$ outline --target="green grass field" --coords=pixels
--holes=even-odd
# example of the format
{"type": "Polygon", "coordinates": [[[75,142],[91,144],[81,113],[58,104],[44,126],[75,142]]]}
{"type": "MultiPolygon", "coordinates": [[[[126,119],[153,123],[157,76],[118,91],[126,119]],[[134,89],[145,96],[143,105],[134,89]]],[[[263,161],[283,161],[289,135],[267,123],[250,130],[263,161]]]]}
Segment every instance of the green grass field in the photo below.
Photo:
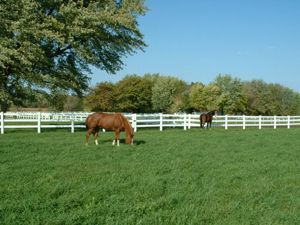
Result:
{"type": "Polygon", "coordinates": [[[34,131],[12,131],[0,136],[0,224],[16,225],[21,224],[110,224],[114,225],[123,224],[151,224],[155,225],[168,224],[182,224],[255,225],[274,225],[278,224],[295,225],[300,224],[300,129],[254,129],[230,129],[226,131],[222,129],[201,130],[195,129],[185,131],[181,129],[169,129],[161,132],[157,130],[141,130],[136,133],[134,147],[121,143],[120,147],[111,147],[112,133],[100,134],[100,146],[93,145],[90,139],[90,146],[84,146],[84,132],[80,131],[73,134],[66,130],[48,131],[38,134],[34,131]]]}

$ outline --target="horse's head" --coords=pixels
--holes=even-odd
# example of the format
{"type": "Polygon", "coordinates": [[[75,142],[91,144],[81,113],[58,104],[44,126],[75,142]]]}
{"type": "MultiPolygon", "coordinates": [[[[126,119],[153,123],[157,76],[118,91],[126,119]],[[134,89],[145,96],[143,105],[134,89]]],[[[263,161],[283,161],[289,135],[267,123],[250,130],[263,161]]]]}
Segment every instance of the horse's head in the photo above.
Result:
{"type": "Polygon", "coordinates": [[[133,144],[134,132],[133,128],[131,127],[130,126],[126,132],[126,136],[125,143],[128,144],[133,144]]]}
{"type": "Polygon", "coordinates": [[[125,129],[126,135],[125,143],[128,144],[133,144],[134,131],[131,125],[126,117],[122,115],[123,121],[123,126],[124,126],[123,128],[125,129]]]}

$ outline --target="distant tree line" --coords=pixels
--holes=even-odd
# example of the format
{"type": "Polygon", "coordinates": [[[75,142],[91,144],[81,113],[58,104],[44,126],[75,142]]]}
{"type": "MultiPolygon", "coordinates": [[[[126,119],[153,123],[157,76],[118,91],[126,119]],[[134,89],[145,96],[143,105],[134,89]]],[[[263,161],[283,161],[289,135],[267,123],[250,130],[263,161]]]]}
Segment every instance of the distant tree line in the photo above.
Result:
{"type": "Polygon", "coordinates": [[[290,89],[279,84],[268,84],[261,80],[242,81],[229,75],[218,75],[213,82],[206,85],[200,82],[188,84],[184,81],[172,76],[162,76],[158,74],[145,74],[144,76],[128,75],[116,83],[104,82],[98,83],[95,87],[91,88],[84,100],[85,108],[91,111],[115,111],[141,113],[162,112],[166,113],[183,112],[189,113],[216,110],[221,114],[237,114],[260,115],[291,115],[300,114],[300,94],[290,89]]]}
{"type": "Polygon", "coordinates": [[[86,95],[81,98],[75,96],[71,96],[66,92],[58,92],[53,96],[46,98],[42,95],[35,101],[29,101],[25,104],[27,107],[44,108],[54,111],[98,111],[113,112],[148,113],[160,112],[167,113],[184,112],[188,113],[215,110],[220,114],[271,115],[300,115],[300,94],[282,85],[273,83],[269,84],[261,80],[243,81],[230,75],[219,75],[210,83],[206,85],[200,82],[194,82],[189,84],[184,81],[172,76],[163,76],[159,74],[145,74],[144,76],[132,75],[127,75],[123,79],[116,83],[106,82],[101,82],[90,88],[86,95]]]}

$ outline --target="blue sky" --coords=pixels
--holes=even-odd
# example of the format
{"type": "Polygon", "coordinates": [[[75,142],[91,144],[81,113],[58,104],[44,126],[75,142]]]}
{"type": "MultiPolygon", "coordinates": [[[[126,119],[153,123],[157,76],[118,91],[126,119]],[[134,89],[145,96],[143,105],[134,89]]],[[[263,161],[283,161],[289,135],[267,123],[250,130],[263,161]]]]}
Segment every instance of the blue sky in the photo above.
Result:
{"type": "Polygon", "coordinates": [[[108,74],[103,71],[93,69],[91,85],[104,81],[116,82],[128,74],[144,75],[146,73],[158,73],[162,75],[168,75],[177,77],[187,82],[202,82],[206,84],[214,80],[218,74],[229,74],[242,80],[261,79],[268,83],[278,83],[300,92],[300,0],[169,0],[146,0],[146,4],[149,10],[145,16],[139,18],[140,29],[144,35],[144,39],[148,46],[144,51],[123,59],[125,64],[121,71],[114,75],[108,74]]]}

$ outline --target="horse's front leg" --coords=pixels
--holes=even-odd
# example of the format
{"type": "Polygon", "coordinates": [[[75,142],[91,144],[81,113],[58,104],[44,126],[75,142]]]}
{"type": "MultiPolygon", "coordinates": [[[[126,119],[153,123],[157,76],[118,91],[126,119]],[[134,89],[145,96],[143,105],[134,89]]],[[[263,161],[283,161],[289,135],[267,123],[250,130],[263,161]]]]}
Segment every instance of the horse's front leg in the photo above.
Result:
{"type": "Polygon", "coordinates": [[[112,145],[114,146],[117,141],[117,145],[119,148],[119,141],[120,135],[120,131],[116,130],[118,131],[115,131],[115,139],[113,141],[112,145]]]}

